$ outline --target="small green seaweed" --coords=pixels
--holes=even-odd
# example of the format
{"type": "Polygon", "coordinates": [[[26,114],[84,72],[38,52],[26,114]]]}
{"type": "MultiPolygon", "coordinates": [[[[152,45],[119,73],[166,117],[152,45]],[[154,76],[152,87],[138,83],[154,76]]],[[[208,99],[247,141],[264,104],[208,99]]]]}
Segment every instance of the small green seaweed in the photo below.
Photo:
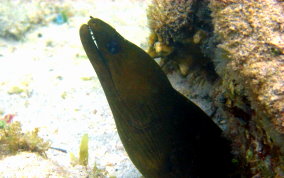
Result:
{"type": "Polygon", "coordinates": [[[87,166],[88,164],[88,134],[84,134],[82,137],[80,145],[79,156],[79,158],[77,157],[72,153],[70,153],[70,157],[71,165],[73,165],[74,166],[79,164],[80,165],[87,166]]]}
{"type": "Polygon", "coordinates": [[[8,91],[8,94],[12,95],[13,94],[20,94],[24,92],[25,90],[23,88],[16,86],[11,87],[8,91]]]}
{"type": "Polygon", "coordinates": [[[0,129],[4,129],[2,128],[6,127],[6,122],[2,120],[0,120],[0,129]]]}
{"type": "Polygon", "coordinates": [[[89,165],[88,164],[88,134],[84,134],[82,137],[81,143],[80,145],[79,160],[79,164],[85,166],[89,165]]]}
{"type": "Polygon", "coordinates": [[[78,162],[78,158],[71,152],[70,153],[70,164],[73,166],[77,165],[79,161],[78,162]]]}
{"type": "MultiPolygon", "coordinates": [[[[93,169],[92,173],[94,174],[92,174],[95,178],[99,178],[104,177],[109,173],[104,169],[99,169],[96,164],[95,162],[93,169]]],[[[114,176],[110,176],[110,178],[117,178],[114,176]]]]}
{"type": "Polygon", "coordinates": [[[281,50],[279,48],[275,47],[271,47],[270,50],[271,54],[274,56],[278,56],[282,54],[281,50]]]}
{"type": "Polygon", "coordinates": [[[90,76],[92,77],[81,77],[81,80],[85,81],[89,81],[93,79],[95,77],[90,76]]]}
{"type": "Polygon", "coordinates": [[[66,99],[67,95],[67,92],[65,90],[61,95],[62,100],[63,99],[66,99]]]}
{"type": "Polygon", "coordinates": [[[232,163],[235,164],[239,164],[239,160],[234,158],[233,160],[232,158],[232,163]]]}
{"type": "MultiPolygon", "coordinates": [[[[73,166],[77,165],[88,166],[88,134],[84,134],[82,137],[80,145],[79,158],[78,158],[72,153],[70,153],[70,157],[71,165],[73,166]]],[[[105,169],[101,169],[97,167],[96,163],[95,163],[91,173],[90,173],[89,177],[92,178],[100,178],[107,177],[105,176],[109,174],[108,173],[105,169]]]]}
{"type": "Polygon", "coordinates": [[[246,156],[246,159],[249,161],[253,159],[253,151],[249,149],[250,150],[247,150],[246,154],[247,152],[246,156]]]}

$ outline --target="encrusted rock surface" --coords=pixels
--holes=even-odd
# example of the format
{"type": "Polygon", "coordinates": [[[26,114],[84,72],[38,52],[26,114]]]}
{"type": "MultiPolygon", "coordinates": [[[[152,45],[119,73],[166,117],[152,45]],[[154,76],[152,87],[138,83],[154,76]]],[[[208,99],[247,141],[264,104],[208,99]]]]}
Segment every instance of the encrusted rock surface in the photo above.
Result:
{"type": "Polygon", "coordinates": [[[242,170],[246,176],[272,177],[283,176],[284,172],[284,143],[284,55],[283,51],[284,39],[284,23],[283,2],[271,0],[263,1],[229,0],[198,1],[192,0],[176,1],[154,0],[148,11],[148,16],[150,17],[149,26],[152,32],[149,53],[154,57],[162,58],[161,63],[174,85],[178,84],[178,89],[187,96],[198,103],[224,130],[227,137],[232,140],[232,149],[239,161],[240,166],[245,168],[242,170]],[[166,15],[170,15],[169,19],[176,19],[175,23],[164,20],[166,15]],[[184,5],[190,5],[185,8],[178,8],[184,5]],[[160,21],[153,24],[153,19],[160,21]]]}

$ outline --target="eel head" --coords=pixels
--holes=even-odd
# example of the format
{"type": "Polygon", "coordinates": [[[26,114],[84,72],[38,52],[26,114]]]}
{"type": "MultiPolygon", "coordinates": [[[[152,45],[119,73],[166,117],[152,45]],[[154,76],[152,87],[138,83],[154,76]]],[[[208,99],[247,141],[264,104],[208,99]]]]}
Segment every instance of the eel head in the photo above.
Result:
{"type": "Polygon", "coordinates": [[[106,23],[99,19],[91,17],[87,24],[83,24],[80,29],[80,37],[84,48],[98,76],[106,94],[107,95],[115,96],[119,95],[120,97],[135,100],[143,98],[147,96],[151,97],[152,93],[158,93],[165,89],[171,88],[168,80],[159,67],[149,55],[140,48],[123,38],[116,30],[106,23]]]}

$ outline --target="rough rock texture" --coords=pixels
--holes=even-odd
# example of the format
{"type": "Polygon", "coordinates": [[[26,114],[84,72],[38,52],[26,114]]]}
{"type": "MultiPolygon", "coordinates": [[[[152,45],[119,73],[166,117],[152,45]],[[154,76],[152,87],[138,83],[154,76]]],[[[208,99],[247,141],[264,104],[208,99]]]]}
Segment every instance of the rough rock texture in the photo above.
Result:
{"type": "Polygon", "coordinates": [[[267,176],[271,175],[275,176],[279,176],[283,174],[284,134],[284,59],[283,51],[284,39],[284,21],[283,10],[280,3],[273,0],[261,1],[233,1],[211,1],[210,6],[213,18],[214,31],[218,36],[220,43],[217,48],[221,49],[218,60],[225,60],[227,64],[225,65],[223,78],[228,78],[223,84],[231,91],[227,98],[231,101],[226,104],[232,109],[235,116],[239,115],[243,120],[241,122],[245,129],[238,129],[235,121],[231,120],[230,128],[235,131],[230,133],[233,139],[239,140],[239,143],[235,142],[235,150],[239,149],[241,155],[246,156],[248,162],[254,175],[267,176]]]}
{"type": "Polygon", "coordinates": [[[246,88],[252,102],[252,107],[257,109],[267,115],[280,133],[284,133],[284,74],[283,76],[284,68],[283,61],[284,63],[284,33],[284,18],[283,9],[274,1],[265,1],[261,3],[252,1],[235,4],[229,3],[221,3],[217,1],[213,1],[211,5],[213,12],[215,28],[215,31],[219,36],[222,43],[217,46],[228,53],[228,58],[233,59],[229,63],[228,67],[240,74],[237,81],[241,81],[246,88]]]}
{"type": "Polygon", "coordinates": [[[237,157],[244,176],[269,177],[280,177],[284,175],[283,157],[284,151],[284,54],[284,29],[283,2],[271,0],[263,1],[230,0],[196,1],[178,1],[154,0],[148,11],[149,25],[152,32],[149,53],[154,57],[162,57],[161,64],[174,84],[183,84],[185,88],[178,88],[184,94],[198,103],[224,130],[226,136],[232,140],[232,149],[237,157]],[[167,19],[176,19],[175,25],[170,25],[163,19],[167,15],[172,15],[167,19]],[[175,33],[165,36],[159,34],[170,34],[167,32],[180,32],[175,38],[175,33]],[[180,31],[181,27],[187,27],[187,31],[180,31]],[[184,76],[178,78],[177,71],[184,76]],[[180,11],[179,8],[190,5],[180,11]],[[153,19],[159,21],[153,24],[153,19]],[[174,12],[168,13],[169,9],[174,12]]]}
{"type": "Polygon", "coordinates": [[[210,115],[215,112],[216,108],[212,106],[212,98],[216,95],[212,89],[220,85],[220,78],[215,71],[212,60],[209,57],[208,42],[212,43],[209,38],[213,33],[213,27],[211,23],[210,11],[208,8],[208,1],[183,0],[184,1],[162,0],[154,0],[148,10],[149,27],[152,32],[149,39],[149,44],[150,42],[148,53],[153,57],[161,57],[160,63],[165,72],[169,74],[168,76],[175,87],[185,95],[196,102],[200,104],[202,108],[210,114],[210,115]],[[206,49],[207,54],[205,54],[203,48],[206,49]],[[181,78],[178,73],[182,74],[181,78]],[[175,34],[180,34],[176,36],[175,34]]]}
{"type": "Polygon", "coordinates": [[[193,18],[189,18],[194,14],[191,10],[192,0],[182,0],[178,3],[175,3],[175,1],[162,1],[154,0],[152,5],[149,6],[149,14],[156,14],[154,15],[149,15],[148,17],[149,21],[149,25],[150,25],[152,29],[155,29],[155,33],[157,34],[159,39],[164,41],[168,44],[179,39],[185,39],[183,38],[191,33],[189,33],[192,29],[193,18]]]}

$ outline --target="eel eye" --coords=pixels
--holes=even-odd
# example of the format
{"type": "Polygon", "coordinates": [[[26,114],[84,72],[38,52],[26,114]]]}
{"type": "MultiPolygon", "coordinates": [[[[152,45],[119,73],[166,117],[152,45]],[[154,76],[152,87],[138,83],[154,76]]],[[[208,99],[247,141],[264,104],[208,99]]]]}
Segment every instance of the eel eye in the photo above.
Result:
{"type": "Polygon", "coordinates": [[[111,41],[107,43],[106,47],[108,51],[112,54],[116,54],[121,51],[121,49],[117,41],[111,41]]]}

